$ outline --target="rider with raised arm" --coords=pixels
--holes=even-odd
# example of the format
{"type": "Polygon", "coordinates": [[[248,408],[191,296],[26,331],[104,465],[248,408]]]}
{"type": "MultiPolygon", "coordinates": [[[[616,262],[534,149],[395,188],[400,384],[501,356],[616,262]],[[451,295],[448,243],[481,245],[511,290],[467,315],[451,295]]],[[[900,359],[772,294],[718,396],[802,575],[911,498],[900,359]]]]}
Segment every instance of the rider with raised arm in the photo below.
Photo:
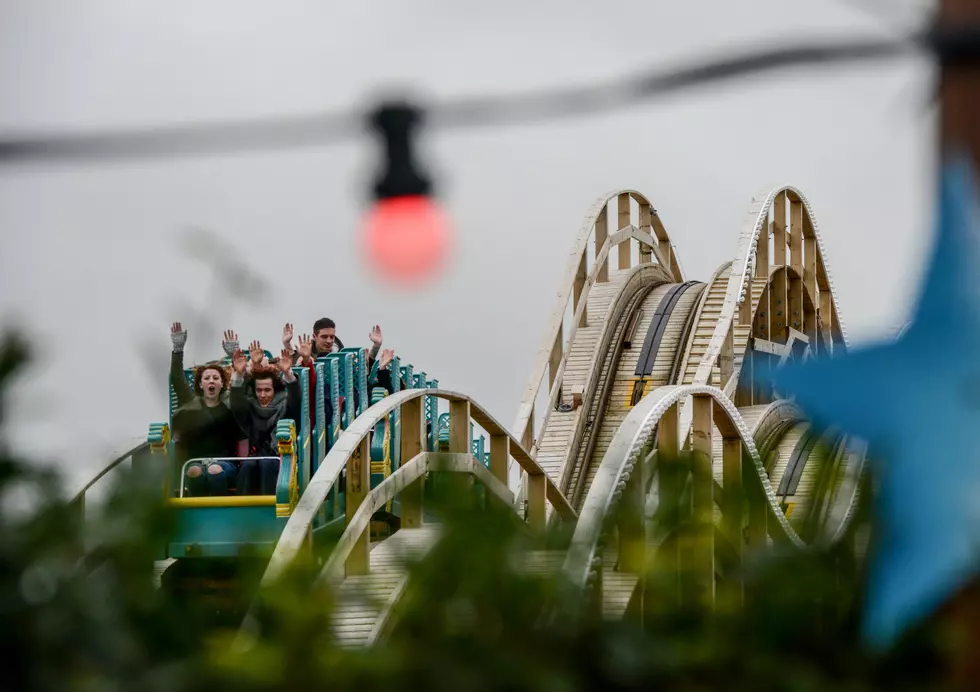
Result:
{"type": "Polygon", "coordinates": [[[264,354],[258,342],[253,341],[250,348],[251,366],[246,383],[246,371],[250,369],[244,353],[239,349],[234,353],[230,403],[232,412],[249,440],[248,456],[266,458],[244,460],[239,468],[238,489],[240,495],[258,494],[265,495],[275,494],[279,467],[278,446],[273,436],[280,419],[291,419],[299,426],[302,407],[302,396],[298,380],[292,371],[292,353],[284,349],[275,366],[262,366],[264,354]]]}
{"type": "Polygon", "coordinates": [[[185,484],[189,495],[227,495],[229,486],[234,485],[237,473],[234,464],[220,459],[236,456],[237,443],[246,436],[232,414],[228,404],[228,373],[219,363],[210,363],[195,368],[193,391],[184,377],[183,350],[188,334],[178,321],[171,326],[171,337],[173,346],[170,377],[178,402],[172,423],[177,462],[182,465],[187,459],[217,460],[190,464],[186,472],[185,484]]]}
{"type": "MultiPolygon", "coordinates": [[[[316,320],[313,326],[312,359],[328,355],[344,348],[344,344],[336,335],[336,324],[332,319],[324,317],[316,320]]],[[[286,323],[283,329],[282,338],[283,347],[293,352],[292,342],[293,334],[293,323],[286,323]]],[[[311,367],[310,363],[296,363],[305,367],[311,367]]]]}
{"type": "MultiPolygon", "coordinates": [[[[307,335],[300,336],[300,347],[294,352],[292,347],[293,327],[291,323],[285,323],[282,335],[283,347],[294,353],[297,364],[310,369],[310,391],[315,391],[315,378],[314,365],[317,358],[336,352],[343,348],[343,344],[336,336],[336,324],[329,318],[320,318],[313,324],[313,336],[312,343],[307,335]]],[[[377,359],[384,339],[380,325],[374,325],[369,335],[372,346],[369,352],[366,367],[372,386],[383,386],[390,394],[392,390],[391,374],[387,367],[395,353],[380,362],[377,359]]],[[[328,398],[326,412],[329,421],[332,410],[328,398]]],[[[355,408],[357,405],[357,394],[355,390],[355,408]]]]}

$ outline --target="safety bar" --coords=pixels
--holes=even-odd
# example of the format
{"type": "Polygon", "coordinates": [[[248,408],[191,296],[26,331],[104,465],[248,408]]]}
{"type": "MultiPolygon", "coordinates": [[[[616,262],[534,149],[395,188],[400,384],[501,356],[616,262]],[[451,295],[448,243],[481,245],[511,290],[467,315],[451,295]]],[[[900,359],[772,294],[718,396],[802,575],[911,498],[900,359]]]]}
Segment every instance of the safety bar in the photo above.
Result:
{"type": "Polygon", "coordinates": [[[184,481],[188,466],[193,463],[197,463],[202,465],[206,471],[209,466],[222,461],[230,462],[239,465],[244,461],[249,460],[255,460],[272,459],[277,461],[281,461],[281,457],[277,456],[263,456],[259,457],[231,457],[209,458],[196,458],[188,460],[182,465],[180,477],[181,481],[180,486],[180,493],[178,497],[184,498],[184,481]]]}

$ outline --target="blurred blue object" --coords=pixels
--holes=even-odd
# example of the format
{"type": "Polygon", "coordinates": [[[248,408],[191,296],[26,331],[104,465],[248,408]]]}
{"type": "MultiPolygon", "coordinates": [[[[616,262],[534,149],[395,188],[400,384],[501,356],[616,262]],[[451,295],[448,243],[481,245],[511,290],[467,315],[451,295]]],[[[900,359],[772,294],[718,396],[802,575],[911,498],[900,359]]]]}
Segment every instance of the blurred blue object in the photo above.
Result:
{"type": "Polygon", "coordinates": [[[818,422],[837,425],[868,441],[878,484],[874,500],[875,540],[869,568],[864,633],[874,649],[888,648],[905,630],[929,615],[977,573],[980,550],[980,340],[980,205],[976,179],[968,159],[958,154],[943,161],[937,209],[938,232],[932,259],[911,325],[898,342],[868,347],[831,359],[788,366],[774,373],[774,385],[785,396],[791,395],[818,422]]]}

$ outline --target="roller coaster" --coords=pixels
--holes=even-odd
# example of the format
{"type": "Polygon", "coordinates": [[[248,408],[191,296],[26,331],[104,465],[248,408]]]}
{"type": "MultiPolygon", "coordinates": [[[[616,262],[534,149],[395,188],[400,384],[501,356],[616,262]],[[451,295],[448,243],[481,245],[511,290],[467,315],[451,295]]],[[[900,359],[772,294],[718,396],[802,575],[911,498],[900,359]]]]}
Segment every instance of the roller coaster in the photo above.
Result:
{"type": "Polygon", "coordinates": [[[694,461],[686,487],[691,511],[712,526],[692,564],[702,586],[700,597],[713,604],[717,587],[749,552],[772,546],[808,547],[842,540],[855,514],[865,462],[865,445],[838,430],[818,428],[768,383],[765,375],[783,364],[847,350],[847,340],[816,220],[807,198],[794,187],[780,187],[754,197],[733,252],[705,282],[685,277],[675,246],[651,200],[634,189],[601,195],[589,210],[571,248],[566,269],[513,424],[507,428],[465,393],[440,388],[436,379],[394,359],[391,391],[368,388],[366,348],[348,348],[317,361],[314,392],[303,368],[294,368],[303,386],[303,419],[280,421],[276,434],[281,462],[275,496],[183,497],[181,469],[174,468],[169,422],[151,423],[146,440],[112,461],[74,499],[84,513],[86,494],[120,465],[147,464],[168,469],[164,492],[177,518],[175,532],[160,550],[159,583],[172,588],[210,565],[255,559],[263,571],[262,586],[274,585],[299,557],[315,553],[320,582],[333,585],[335,596],[333,631],[343,646],[366,647],[381,642],[397,623],[397,606],[411,579],[402,558],[423,555],[439,541],[440,525],[425,508],[426,490],[438,471],[472,479],[487,499],[510,506],[532,535],[565,526],[569,541],[526,553],[523,564],[527,571],[561,573],[609,619],[633,617],[642,594],[644,564],[659,546],[651,521],[665,493],[677,491],[663,462],[687,453],[694,461]]]}

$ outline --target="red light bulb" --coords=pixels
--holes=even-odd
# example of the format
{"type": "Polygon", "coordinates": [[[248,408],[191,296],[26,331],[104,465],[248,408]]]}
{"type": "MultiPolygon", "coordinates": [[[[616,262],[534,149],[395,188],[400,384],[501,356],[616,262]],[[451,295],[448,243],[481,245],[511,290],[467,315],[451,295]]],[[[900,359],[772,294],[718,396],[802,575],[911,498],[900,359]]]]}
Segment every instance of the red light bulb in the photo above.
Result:
{"type": "Polygon", "coordinates": [[[379,199],[366,217],[363,237],[363,247],[369,262],[382,277],[397,283],[416,285],[432,278],[441,270],[447,257],[450,242],[448,217],[429,196],[421,195],[402,195],[379,199]]]}

